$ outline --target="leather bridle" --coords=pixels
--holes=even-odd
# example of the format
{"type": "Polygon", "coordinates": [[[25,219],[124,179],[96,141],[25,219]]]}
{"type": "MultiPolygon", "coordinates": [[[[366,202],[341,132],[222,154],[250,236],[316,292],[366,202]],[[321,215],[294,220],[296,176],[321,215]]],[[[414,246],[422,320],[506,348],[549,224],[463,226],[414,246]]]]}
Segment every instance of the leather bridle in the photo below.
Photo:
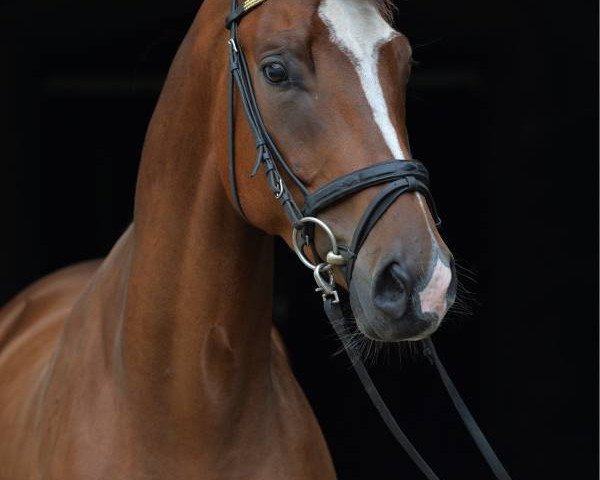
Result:
{"type": "MultiPolygon", "coordinates": [[[[243,16],[267,0],[246,0],[238,5],[237,0],[231,0],[231,11],[225,22],[230,32],[229,44],[230,68],[228,87],[228,140],[229,178],[233,200],[240,215],[247,220],[238,192],[235,168],[235,126],[234,89],[235,85],[256,144],[257,154],[252,176],[262,167],[267,177],[267,183],[273,195],[281,204],[292,226],[292,236],[294,248],[302,263],[313,270],[314,277],[324,302],[324,309],[336,333],[342,338],[346,333],[343,326],[344,315],[333,274],[333,266],[339,266],[345,273],[346,284],[349,290],[355,261],[361,247],[377,222],[394,202],[402,195],[409,192],[418,192],[424,196],[438,225],[440,221],[429,188],[429,176],[424,164],[415,160],[389,160],[354,171],[330,182],[311,193],[290,167],[272,139],[263,121],[257,104],[247,63],[238,39],[238,25],[243,16]],[[365,189],[377,185],[384,185],[371,201],[359,221],[349,246],[339,245],[331,228],[316,216],[322,211],[365,189]],[[316,251],[314,239],[315,226],[321,228],[328,238],[331,248],[324,261],[316,251]],[[296,185],[303,196],[302,208],[298,206],[281,172],[296,185]],[[313,263],[304,253],[305,247],[310,247],[317,263],[313,263]]],[[[438,357],[430,338],[423,341],[425,354],[436,367],[450,396],[466,426],[488,464],[499,480],[511,480],[466,407],[438,357]]],[[[400,428],[374,385],[357,352],[348,347],[346,351],[365,389],[391,432],[428,479],[440,480],[417,451],[400,428]]]]}
{"type": "Polygon", "coordinates": [[[275,144],[265,126],[258,108],[246,60],[237,38],[238,21],[251,9],[266,0],[249,0],[238,6],[232,6],[232,13],[227,20],[227,25],[230,30],[230,61],[228,133],[229,145],[229,175],[232,194],[237,210],[245,217],[238,192],[235,171],[233,91],[233,82],[237,85],[244,111],[256,142],[257,156],[251,175],[255,175],[262,165],[266,174],[271,192],[280,201],[293,228],[293,237],[296,241],[296,252],[305,264],[315,271],[320,264],[320,272],[328,272],[327,283],[329,287],[324,289],[323,294],[337,296],[332,281],[332,265],[344,267],[347,285],[351,280],[355,258],[371,230],[392,203],[401,195],[408,192],[419,192],[424,195],[437,221],[435,205],[429,190],[429,177],[425,165],[415,160],[392,160],[371,165],[338,178],[311,193],[289,166],[275,144]],[[315,259],[319,259],[314,244],[314,227],[319,226],[332,238],[331,229],[322,221],[315,221],[316,215],[327,208],[364,189],[380,184],[386,184],[385,188],[376,196],[367,208],[356,229],[350,246],[339,246],[335,240],[325,262],[311,264],[303,252],[305,246],[311,247],[315,259]],[[304,197],[302,207],[298,206],[279,169],[284,171],[288,178],[293,182],[304,197]]]}

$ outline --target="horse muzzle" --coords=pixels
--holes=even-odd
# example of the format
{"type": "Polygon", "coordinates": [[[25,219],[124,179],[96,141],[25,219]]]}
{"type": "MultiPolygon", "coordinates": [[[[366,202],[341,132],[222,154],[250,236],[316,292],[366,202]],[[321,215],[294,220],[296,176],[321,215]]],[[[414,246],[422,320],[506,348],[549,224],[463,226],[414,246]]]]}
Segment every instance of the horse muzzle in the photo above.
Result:
{"type": "Polygon", "coordinates": [[[432,334],[439,326],[447,311],[454,301],[456,294],[456,277],[453,261],[439,256],[424,276],[413,273],[398,261],[393,259],[376,268],[371,277],[358,267],[350,289],[350,300],[359,330],[366,336],[374,340],[389,342],[419,340],[432,334]]]}

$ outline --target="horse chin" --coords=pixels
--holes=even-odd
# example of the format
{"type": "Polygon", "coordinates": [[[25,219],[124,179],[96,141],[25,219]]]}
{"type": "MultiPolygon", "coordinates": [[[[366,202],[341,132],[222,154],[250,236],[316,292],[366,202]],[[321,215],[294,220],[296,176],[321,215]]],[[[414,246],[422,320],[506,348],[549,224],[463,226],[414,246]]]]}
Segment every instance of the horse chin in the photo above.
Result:
{"type": "Polygon", "coordinates": [[[399,317],[391,319],[379,312],[371,303],[367,295],[362,295],[359,288],[350,288],[350,303],[358,330],[366,337],[372,340],[381,342],[392,343],[407,341],[419,341],[433,334],[441,324],[442,319],[433,314],[416,314],[410,310],[399,317]]]}

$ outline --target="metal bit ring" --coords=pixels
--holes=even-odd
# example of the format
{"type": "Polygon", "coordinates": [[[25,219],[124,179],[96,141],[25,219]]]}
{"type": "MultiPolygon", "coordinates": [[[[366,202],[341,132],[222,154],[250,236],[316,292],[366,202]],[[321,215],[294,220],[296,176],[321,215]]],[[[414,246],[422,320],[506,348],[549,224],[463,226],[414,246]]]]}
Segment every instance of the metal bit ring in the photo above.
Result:
{"type": "MultiPolygon", "coordinates": [[[[331,245],[331,249],[327,256],[328,264],[342,265],[345,264],[345,259],[340,255],[336,238],[328,225],[321,220],[315,217],[305,217],[300,220],[300,223],[305,224],[311,223],[321,228],[327,235],[331,245]]],[[[293,228],[292,235],[292,239],[294,250],[301,262],[313,271],[317,268],[317,265],[312,263],[305,255],[301,246],[298,238],[301,233],[301,229],[293,228]]]]}

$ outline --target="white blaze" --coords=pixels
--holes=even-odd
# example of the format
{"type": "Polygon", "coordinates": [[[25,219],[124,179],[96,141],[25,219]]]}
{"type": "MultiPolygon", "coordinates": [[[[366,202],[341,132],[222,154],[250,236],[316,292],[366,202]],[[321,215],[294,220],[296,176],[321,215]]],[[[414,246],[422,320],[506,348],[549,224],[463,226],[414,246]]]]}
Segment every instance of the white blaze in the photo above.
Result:
{"type": "MultiPolygon", "coordinates": [[[[355,68],[367,101],[371,108],[374,120],[394,158],[405,159],[400,144],[397,133],[392,123],[379,78],[378,71],[378,60],[380,47],[399,35],[382,17],[372,3],[367,0],[322,0],[318,10],[319,16],[329,30],[330,40],[344,52],[355,68]]],[[[421,195],[416,193],[432,242],[432,261],[436,261],[427,285],[419,294],[422,313],[436,313],[440,320],[446,312],[447,308],[446,293],[452,278],[451,269],[442,262],[439,256],[440,249],[424,205],[421,195]]]]}
{"type": "Polygon", "coordinates": [[[429,220],[421,194],[416,193],[419,205],[425,217],[426,224],[432,241],[432,258],[436,258],[436,262],[427,285],[419,293],[419,297],[422,313],[435,313],[440,320],[445,314],[447,310],[447,291],[452,279],[452,272],[450,268],[442,262],[439,256],[440,249],[429,220]]]}
{"type": "Polygon", "coordinates": [[[399,34],[384,20],[372,3],[366,0],[323,0],[319,7],[318,14],[329,30],[331,41],[339,47],[349,58],[356,69],[360,82],[372,111],[374,119],[382,134],[384,139],[394,158],[399,159],[404,159],[396,131],[391,121],[378,74],[378,60],[380,47],[399,34]]]}
{"type": "Polygon", "coordinates": [[[422,313],[435,313],[440,320],[447,311],[447,301],[446,296],[448,288],[452,278],[452,274],[450,268],[444,264],[438,256],[437,261],[427,285],[419,294],[422,313]]]}

